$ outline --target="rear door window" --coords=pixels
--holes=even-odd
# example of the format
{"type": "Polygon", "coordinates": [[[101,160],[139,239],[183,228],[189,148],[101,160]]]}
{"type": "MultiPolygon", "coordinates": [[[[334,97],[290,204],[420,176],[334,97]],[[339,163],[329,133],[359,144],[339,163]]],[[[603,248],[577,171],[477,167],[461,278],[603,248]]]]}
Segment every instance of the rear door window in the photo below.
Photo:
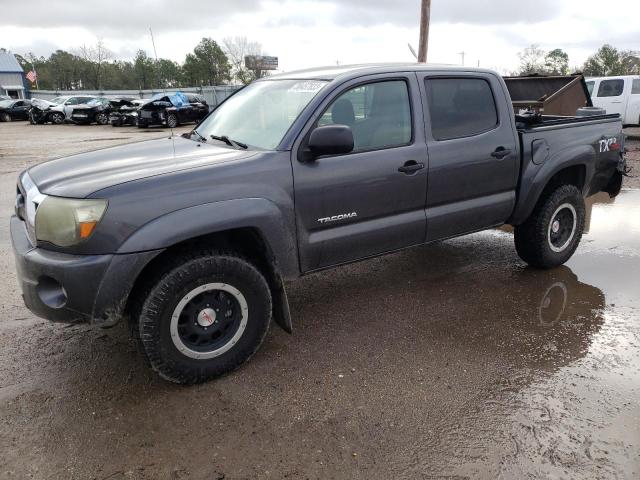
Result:
{"type": "Polygon", "coordinates": [[[613,97],[622,95],[624,87],[624,80],[620,79],[613,79],[611,80],[605,80],[601,81],[599,87],[597,97],[613,97]]]}
{"type": "Polygon", "coordinates": [[[430,114],[432,135],[437,140],[445,140],[476,135],[496,128],[498,121],[496,105],[490,85],[485,79],[475,78],[441,78],[441,79],[426,79],[428,109],[430,114]]]}
{"type": "Polygon", "coordinates": [[[634,94],[640,94],[640,79],[634,79],[632,83],[632,89],[631,93],[634,94]]]}

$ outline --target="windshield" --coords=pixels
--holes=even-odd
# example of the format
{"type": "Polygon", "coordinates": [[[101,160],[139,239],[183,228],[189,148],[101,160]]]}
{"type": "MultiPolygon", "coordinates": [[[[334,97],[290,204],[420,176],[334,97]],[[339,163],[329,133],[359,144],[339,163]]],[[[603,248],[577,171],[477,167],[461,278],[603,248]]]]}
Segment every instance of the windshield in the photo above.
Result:
{"type": "Polygon", "coordinates": [[[109,100],[104,98],[92,98],[85,103],[90,106],[103,105],[107,105],[109,102],[109,100]]]}
{"type": "Polygon", "coordinates": [[[300,113],[312,99],[328,82],[316,80],[272,80],[255,82],[244,88],[226,101],[199,125],[196,131],[203,138],[211,138],[211,136],[225,136],[237,142],[264,149],[275,149],[300,113]]]}
{"type": "Polygon", "coordinates": [[[65,102],[69,97],[57,97],[49,101],[54,104],[60,104],[65,102]]]}

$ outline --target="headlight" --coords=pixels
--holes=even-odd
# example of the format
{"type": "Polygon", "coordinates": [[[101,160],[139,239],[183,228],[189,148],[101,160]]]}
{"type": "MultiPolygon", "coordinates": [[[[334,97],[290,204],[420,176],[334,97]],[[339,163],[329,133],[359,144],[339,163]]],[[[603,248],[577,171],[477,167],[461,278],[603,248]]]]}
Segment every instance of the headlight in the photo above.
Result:
{"type": "Polygon", "coordinates": [[[107,201],[98,199],[73,199],[48,196],[42,202],[36,210],[35,231],[37,240],[44,241],[63,247],[71,246],[89,238],[102,217],[107,207],[107,201]]]}

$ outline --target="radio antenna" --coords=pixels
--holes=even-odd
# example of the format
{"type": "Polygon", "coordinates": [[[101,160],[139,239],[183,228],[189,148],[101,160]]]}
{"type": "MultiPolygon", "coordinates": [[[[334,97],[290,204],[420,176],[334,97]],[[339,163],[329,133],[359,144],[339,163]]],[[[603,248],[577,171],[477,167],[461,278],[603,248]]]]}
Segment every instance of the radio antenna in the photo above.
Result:
{"type": "MultiPolygon", "coordinates": [[[[158,59],[154,38],[153,33],[151,27],[149,27],[150,34],[156,62],[156,69],[158,66],[158,59]]],[[[166,89],[162,80],[159,76],[159,72],[157,72],[158,74],[157,78],[160,81],[163,92],[166,96],[166,89]]],[[[171,133],[171,137],[175,136],[174,135],[173,128],[169,125],[168,125],[170,129],[171,133]]],[[[174,155],[175,153],[175,146],[174,148],[174,155]]]]}

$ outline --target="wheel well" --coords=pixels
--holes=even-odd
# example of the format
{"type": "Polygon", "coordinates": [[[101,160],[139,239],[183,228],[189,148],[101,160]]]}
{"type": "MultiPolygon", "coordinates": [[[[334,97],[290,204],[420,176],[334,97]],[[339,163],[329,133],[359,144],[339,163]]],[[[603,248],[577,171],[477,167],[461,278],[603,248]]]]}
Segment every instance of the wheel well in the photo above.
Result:
{"type": "Polygon", "coordinates": [[[586,173],[586,167],[583,165],[575,165],[563,169],[554,174],[548,181],[543,193],[542,197],[551,190],[555,190],[559,185],[575,185],[581,192],[584,189],[586,173]]]}
{"type": "Polygon", "coordinates": [[[127,299],[124,312],[128,317],[135,307],[136,299],[148,289],[163,272],[171,259],[184,253],[196,250],[230,250],[243,256],[259,269],[265,277],[271,288],[279,285],[278,275],[276,269],[274,258],[269,247],[256,228],[239,228],[205,235],[186,240],[173,245],[165,250],[146,265],[136,279],[127,299]]]}

